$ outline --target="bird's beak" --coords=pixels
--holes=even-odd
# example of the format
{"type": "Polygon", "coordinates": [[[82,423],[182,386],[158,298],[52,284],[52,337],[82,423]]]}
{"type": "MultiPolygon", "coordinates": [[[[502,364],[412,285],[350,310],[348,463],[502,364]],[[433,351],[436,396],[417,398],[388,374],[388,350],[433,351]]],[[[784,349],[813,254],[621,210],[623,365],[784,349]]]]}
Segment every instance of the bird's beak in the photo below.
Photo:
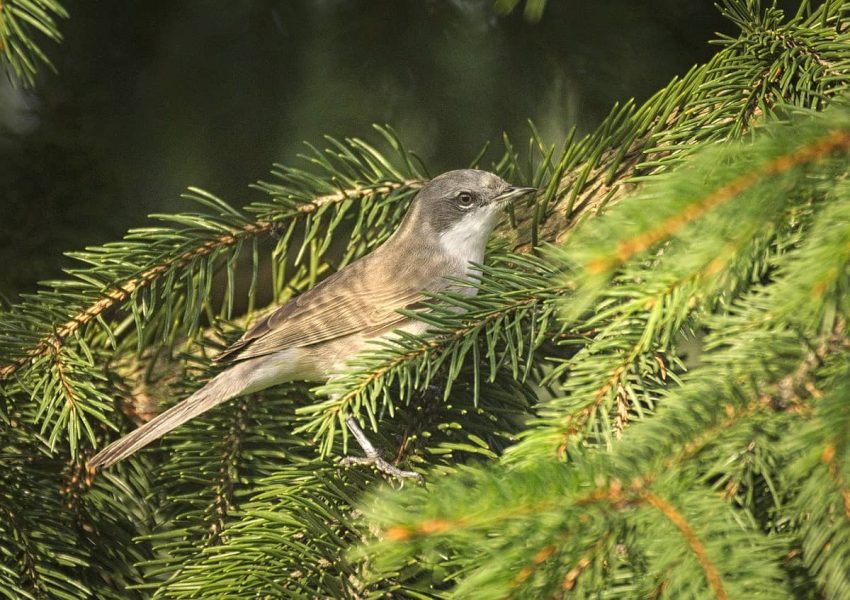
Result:
{"type": "Polygon", "coordinates": [[[511,186],[493,199],[493,202],[502,205],[506,205],[515,199],[528,194],[537,192],[538,188],[528,187],[517,187],[511,186]]]}

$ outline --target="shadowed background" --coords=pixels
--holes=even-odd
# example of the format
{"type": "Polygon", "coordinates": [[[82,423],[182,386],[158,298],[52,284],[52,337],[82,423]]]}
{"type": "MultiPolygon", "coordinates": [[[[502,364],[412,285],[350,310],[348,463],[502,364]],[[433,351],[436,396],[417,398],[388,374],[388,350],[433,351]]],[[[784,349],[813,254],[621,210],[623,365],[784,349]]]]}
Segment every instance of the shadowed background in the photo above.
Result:
{"type": "Polygon", "coordinates": [[[434,172],[466,166],[488,140],[498,143],[503,131],[522,144],[528,137],[527,119],[532,119],[548,142],[559,143],[573,124],[581,134],[594,128],[616,101],[641,100],[695,63],[707,60],[715,51],[707,44],[716,31],[733,32],[711,2],[550,0],[540,23],[524,22],[520,10],[504,18],[494,14],[490,0],[420,1],[381,0],[256,1],[239,3],[153,1],[140,3],[66,2],[72,18],[61,24],[66,41],[47,48],[59,73],[43,72],[35,91],[19,91],[3,81],[0,87],[0,296],[11,302],[18,293],[33,291],[37,280],[59,276],[63,252],[116,239],[128,228],[145,225],[147,213],[192,209],[179,195],[189,184],[203,187],[239,206],[258,196],[247,184],[265,177],[273,162],[293,163],[305,139],[321,147],[323,134],[375,138],[371,123],[390,123],[434,172]]]}

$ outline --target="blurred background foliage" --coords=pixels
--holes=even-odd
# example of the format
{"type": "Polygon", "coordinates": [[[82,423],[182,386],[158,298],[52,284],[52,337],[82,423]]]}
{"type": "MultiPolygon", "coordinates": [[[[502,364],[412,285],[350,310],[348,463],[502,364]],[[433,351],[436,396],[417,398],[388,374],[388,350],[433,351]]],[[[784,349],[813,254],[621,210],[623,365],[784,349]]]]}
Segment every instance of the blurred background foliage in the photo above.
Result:
{"type": "Polygon", "coordinates": [[[490,0],[421,1],[417,0],[259,0],[237,3],[156,0],[142,3],[64,2],[70,18],[58,22],[63,42],[40,44],[58,70],[41,69],[32,90],[0,80],[0,298],[11,302],[18,293],[34,291],[37,281],[58,275],[65,251],[116,239],[128,228],[143,225],[148,212],[178,212],[187,206],[178,196],[188,185],[199,185],[243,205],[258,195],[246,185],[265,176],[272,162],[293,163],[305,140],[320,144],[325,133],[376,139],[370,124],[389,122],[435,172],[467,165],[487,140],[497,142],[504,131],[516,140],[528,139],[528,119],[533,120],[546,141],[558,144],[573,125],[582,134],[595,128],[616,101],[643,100],[677,74],[713,55],[706,41],[733,28],[710,2],[550,0],[539,23],[523,17],[523,3],[508,15],[490,0]]]}

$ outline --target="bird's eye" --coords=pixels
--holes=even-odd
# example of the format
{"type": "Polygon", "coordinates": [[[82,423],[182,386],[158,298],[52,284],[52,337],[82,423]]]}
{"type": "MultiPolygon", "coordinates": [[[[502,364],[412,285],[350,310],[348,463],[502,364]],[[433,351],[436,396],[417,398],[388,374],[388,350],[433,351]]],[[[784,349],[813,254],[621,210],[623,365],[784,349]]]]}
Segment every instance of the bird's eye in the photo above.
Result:
{"type": "Polygon", "coordinates": [[[457,199],[459,206],[463,208],[467,208],[471,207],[473,203],[473,199],[472,195],[468,192],[462,192],[458,195],[457,199]]]}

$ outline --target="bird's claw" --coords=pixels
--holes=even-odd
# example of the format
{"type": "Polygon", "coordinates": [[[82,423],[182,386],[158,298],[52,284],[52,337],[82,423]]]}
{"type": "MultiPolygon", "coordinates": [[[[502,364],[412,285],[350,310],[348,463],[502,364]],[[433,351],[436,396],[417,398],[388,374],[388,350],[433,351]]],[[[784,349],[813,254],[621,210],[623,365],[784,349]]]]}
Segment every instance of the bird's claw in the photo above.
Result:
{"type": "Polygon", "coordinates": [[[420,483],[424,483],[424,479],[422,475],[413,471],[407,471],[399,468],[381,457],[378,451],[366,436],[355,419],[350,416],[346,418],[346,424],[356,440],[366,455],[365,457],[346,457],[342,459],[340,463],[344,466],[361,465],[371,465],[381,472],[397,479],[413,479],[420,483]]]}
{"type": "Polygon", "coordinates": [[[349,456],[341,459],[340,464],[343,466],[364,465],[373,466],[379,471],[385,474],[398,479],[412,479],[419,483],[424,483],[424,479],[422,475],[414,471],[409,471],[401,469],[389,462],[379,456],[353,457],[349,456]]]}

